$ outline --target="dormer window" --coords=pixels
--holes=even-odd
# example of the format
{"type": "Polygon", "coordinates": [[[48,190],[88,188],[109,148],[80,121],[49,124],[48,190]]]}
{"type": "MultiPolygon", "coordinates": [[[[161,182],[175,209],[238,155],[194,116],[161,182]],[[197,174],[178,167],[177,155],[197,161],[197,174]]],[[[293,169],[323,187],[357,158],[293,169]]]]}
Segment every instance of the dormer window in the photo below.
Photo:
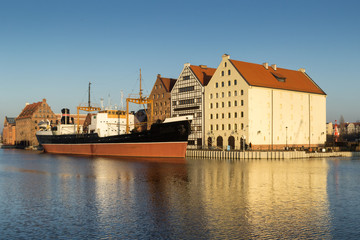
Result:
{"type": "Polygon", "coordinates": [[[281,74],[276,72],[277,73],[273,72],[272,71],[272,75],[280,82],[285,82],[286,81],[286,77],[282,75],[281,74]]]}

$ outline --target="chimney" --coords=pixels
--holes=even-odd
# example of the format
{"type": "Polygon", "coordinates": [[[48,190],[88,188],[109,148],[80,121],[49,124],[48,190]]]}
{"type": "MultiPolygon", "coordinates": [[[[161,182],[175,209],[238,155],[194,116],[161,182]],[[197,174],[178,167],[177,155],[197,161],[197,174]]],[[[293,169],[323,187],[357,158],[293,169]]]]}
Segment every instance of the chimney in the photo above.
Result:
{"type": "Polygon", "coordinates": [[[205,69],[207,69],[207,65],[200,65],[199,64],[200,68],[205,69]]]}
{"type": "Polygon", "coordinates": [[[274,64],[270,66],[274,69],[275,72],[277,69],[277,68],[276,64],[274,64]]]}
{"type": "Polygon", "coordinates": [[[297,70],[301,72],[304,73],[305,73],[305,69],[304,68],[301,68],[297,70]]]}
{"type": "Polygon", "coordinates": [[[269,66],[267,62],[266,61],[265,63],[263,63],[264,68],[265,68],[267,71],[269,66]]]}
{"type": "Polygon", "coordinates": [[[224,59],[229,59],[230,57],[231,56],[227,54],[223,54],[222,57],[224,59]]]}

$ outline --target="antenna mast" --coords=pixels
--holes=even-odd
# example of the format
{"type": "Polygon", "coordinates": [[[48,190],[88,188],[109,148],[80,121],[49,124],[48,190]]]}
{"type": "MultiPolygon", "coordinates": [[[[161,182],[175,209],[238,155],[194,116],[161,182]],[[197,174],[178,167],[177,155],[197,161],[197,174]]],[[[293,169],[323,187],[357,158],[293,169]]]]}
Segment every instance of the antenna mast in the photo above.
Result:
{"type": "Polygon", "coordinates": [[[141,71],[141,67],[140,69],[140,90],[139,95],[141,100],[142,98],[142,89],[141,82],[142,78],[141,71]]]}
{"type": "Polygon", "coordinates": [[[90,96],[90,88],[91,82],[89,82],[88,93],[88,107],[91,107],[90,96]]]}

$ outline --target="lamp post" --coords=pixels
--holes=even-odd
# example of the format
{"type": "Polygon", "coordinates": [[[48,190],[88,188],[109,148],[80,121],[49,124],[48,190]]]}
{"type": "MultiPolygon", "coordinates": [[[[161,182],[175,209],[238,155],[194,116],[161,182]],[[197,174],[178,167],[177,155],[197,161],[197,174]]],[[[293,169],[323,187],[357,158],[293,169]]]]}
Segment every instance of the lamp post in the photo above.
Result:
{"type": "Polygon", "coordinates": [[[286,151],[288,149],[287,144],[287,133],[288,127],[286,125],[286,151]]]}

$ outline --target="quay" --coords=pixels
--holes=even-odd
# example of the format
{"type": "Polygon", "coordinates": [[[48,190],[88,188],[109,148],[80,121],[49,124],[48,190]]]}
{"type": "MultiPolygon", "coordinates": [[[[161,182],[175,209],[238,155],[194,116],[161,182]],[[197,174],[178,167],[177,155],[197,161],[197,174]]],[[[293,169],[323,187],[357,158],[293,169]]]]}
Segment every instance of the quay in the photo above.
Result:
{"type": "Polygon", "coordinates": [[[240,160],[263,159],[279,159],[277,160],[286,159],[300,159],[309,158],[342,157],[360,157],[360,152],[349,152],[351,151],[343,152],[311,152],[309,153],[305,151],[222,151],[200,150],[187,150],[186,157],[201,159],[208,159],[231,160],[240,160]]]}

